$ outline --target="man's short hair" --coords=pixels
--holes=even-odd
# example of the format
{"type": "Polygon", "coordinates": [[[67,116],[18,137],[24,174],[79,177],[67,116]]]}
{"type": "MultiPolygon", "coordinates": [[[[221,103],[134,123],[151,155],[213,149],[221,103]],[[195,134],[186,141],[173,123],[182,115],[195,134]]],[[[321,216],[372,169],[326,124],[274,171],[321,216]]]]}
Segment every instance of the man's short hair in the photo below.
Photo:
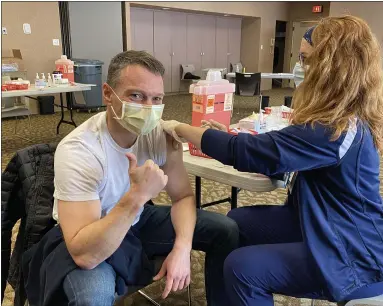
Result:
{"type": "Polygon", "coordinates": [[[118,81],[120,76],[121,70],[130,65],[138,65],[144,68],[157,75],[164,76],[165,69],[161,62],[151,55],[144,51],[140,51],[130,50],[128,51],[122,52],[116,55],[111,61],[108,69],[107,82],[114,89],[118,83],[118,81]]]}

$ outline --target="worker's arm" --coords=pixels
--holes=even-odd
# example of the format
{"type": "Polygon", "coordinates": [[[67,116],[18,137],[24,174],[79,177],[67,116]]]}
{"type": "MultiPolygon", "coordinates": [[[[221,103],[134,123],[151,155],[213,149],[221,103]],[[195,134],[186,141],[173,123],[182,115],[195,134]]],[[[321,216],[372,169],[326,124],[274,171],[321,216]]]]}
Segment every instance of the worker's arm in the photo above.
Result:
{"type": "Polygon", "coordinates": [[[220,131],[195,127],[190,126],[186,124],[179,123],[173,125],[168,129],[174,131],[177,135],[192,143],[199,148],[206,154],[215,159],[225,164],[234,166],[238,171],[262,173],[269,176],[287,172],[300,171],[308,170],[333,165],[339,162],[339,150],[343,142],[345,136],[344,134],[335,141],[331,140],[332,136],[332,130],[318,124],[313,127],[309,125],[304,125],[290,126],[282,130],[256,135],[252,135],[245,133],[241,133],[236,136],[220,131]]]}
{"type": "Polygon", "coordinates": [[[105,217],[101,218],[101,205],[97,193],[98,179],[102,173],[96,158],[82,149],[68,157],[68,150],[57,150],[55,158],[55,196],[58,200],[58,215],[60,224],[68,250],[77,265],[84,269],[92,269],[105,260],[114,253],[121,243],[142,206],[150,199],[155,196],[163,189],[167,182],[167,176],[151,161],[147,161],[142,167],[138,167],[134,154],[126,154],[130,161],[130,165],[126,175],[129,173],[131,183],[130,190],[121,198],[113,209],[105,217]],[[67,198],[78,199],[69,202],[67,198]]]}
{"type": "Polygon", "coordinates": [[[290,126],[281,130],[257,135],[253,135],[245,133],[240,133],[236,136],[210,129],[203,133],[201,140],[201,148],[204,153],[220,161],[225,164],[231,165],[239,171],[261,173],[270,176],[286,172],[303,171],[321,168],[337,164],[340,160],[339,151],[344,139],[345,135],[333,141],[331,129],[325,127],[318,124],[313,127],[309,125],[302,125],[290,126]]]}
{"type": "Polygon", "coordinates": [[[181,290],[190,284],[190,254],[192,246],[193,235],[196,222],[196,208],[194,196],[186,170],[183,163],[183,153],[181,145],[176,151],[172,145],[172,138],[167,135],[167,158],[166,163],[163,168],[164,172],[168,175],[168,182],[166,190],[172,201],[171,216],[172,221],[176,235],[173,251],[169,254],[155,280],[161,279],[165,275],[167,276],[166,285],[163,295],[163,299],[167,296],[171,290],[176,291],[181,290]]]}

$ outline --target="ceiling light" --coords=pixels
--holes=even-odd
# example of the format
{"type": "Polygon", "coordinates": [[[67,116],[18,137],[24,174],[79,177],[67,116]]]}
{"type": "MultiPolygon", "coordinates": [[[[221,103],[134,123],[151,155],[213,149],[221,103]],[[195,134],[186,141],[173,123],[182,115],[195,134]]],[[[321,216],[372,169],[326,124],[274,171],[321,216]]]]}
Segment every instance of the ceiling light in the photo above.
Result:
{"type": "Polygon", "coordinates": [[[163,7],[162,10],[169,10],[169,8],[163,7]]]}

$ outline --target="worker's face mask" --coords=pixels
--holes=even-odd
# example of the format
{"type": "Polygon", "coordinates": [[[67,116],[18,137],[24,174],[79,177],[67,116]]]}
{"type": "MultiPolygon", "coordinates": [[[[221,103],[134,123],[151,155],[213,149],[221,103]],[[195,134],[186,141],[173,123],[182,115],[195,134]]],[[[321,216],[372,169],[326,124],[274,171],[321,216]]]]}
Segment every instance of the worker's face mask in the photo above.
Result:
{"type": "Polygon", "coordinates": [[[306,60],[305,56],[301,53],[299,55],[299,60],[294,67],[293,72],[294,78],[294,82],[297,88],[302,82],[303,82],[305,73],[309,68],[309,66],[306,62],[306,60]]]}
{"type": "Polygon", "coordinates": [[[293,72],[294,78],[294,82],[297,88],[303,81],[304,79],[305,70],[301,65],[300,63],[296,63],[296,65],[294,67],[293,72]]]}
{"type": "Polygon", "coordinates": [[[111,108],[115,116],[114,118],[120,123],[120,125],[129,131],[137,135],[146,135],[155,129],[160,120],[162,116],[164,106],[163,104],[157,105],[147,105],[136,103],[127,102],[120,99],[120,98],[114,91],[110,86],[110,88],[114,94],[122,104],[121,115],[120,117],[117,115],[112,105],[111,108]]]}

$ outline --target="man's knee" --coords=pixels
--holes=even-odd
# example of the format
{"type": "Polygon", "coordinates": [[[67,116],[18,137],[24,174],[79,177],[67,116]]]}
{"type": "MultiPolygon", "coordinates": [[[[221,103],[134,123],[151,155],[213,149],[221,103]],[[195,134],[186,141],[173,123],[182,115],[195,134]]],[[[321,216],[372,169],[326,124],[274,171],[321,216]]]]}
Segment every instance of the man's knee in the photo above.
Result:
{"type": "Polygon", "coordinates": [[[64,291],[69,301],[68,305],[85,306],[113,305],[115,297],[115,280],[116,276],[112,267],[104,262],[92,270],[86,270],[78,269],[74,270],[67,275],[64,281],[64,291]]]}
{"type": "Polygon", "coordinates": [[[201,228],[209,227],[209,228],[206,234],[210,234],[210,237],[215,237],[214,242],[220,244],[227,246],[227,248],[234,249],[238,247],[239,239],[239,231],[238,226],[235,221],[221,214],[205,211],[200,211],[198,215],[197,226],[201,228]]]}

